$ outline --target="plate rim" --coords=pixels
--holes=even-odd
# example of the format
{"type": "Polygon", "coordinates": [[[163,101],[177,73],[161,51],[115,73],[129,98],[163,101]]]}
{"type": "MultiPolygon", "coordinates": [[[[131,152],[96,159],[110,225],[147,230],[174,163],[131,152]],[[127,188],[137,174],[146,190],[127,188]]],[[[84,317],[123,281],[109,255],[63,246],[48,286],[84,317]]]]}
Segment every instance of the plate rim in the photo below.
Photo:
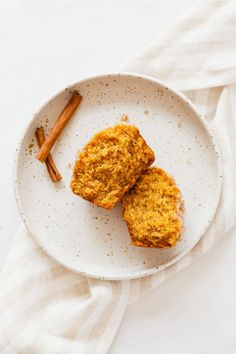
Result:
{"type": "Polygon", "coordinates": [[[92,278],[103,280],[110,280],[115,281],[136,279],[151,275],[161,271],[175,264],[191,251],[202,238],[205,235],[215,216],[219,205],[222,190],[223,180],[222,158],[219,147],[215,137],[204,118],[198,111],[195,105],[185,94],[163,81],[151,76],[134,72],[122,71],[116,71],[118,72],[107,73],[103,73],[82,78],[70,84],[59,90],[49,98],[33,113],[31,118],[23,131],[20,135],[15,153],[13,173],[13,177],[14,193],[17,207],[22,221],[42,251],[44,252],[55,261],[75,273],[92,278]],[[120,275],[109,276],[91,273],[76,269],[68,265],[49,252],[44,248],[36,234],[33,233],[27,220],[20,198],[18,175],[18,163],[20,155],[21,147],[23,140],[35,118],[43,108],[47,106],[49,102],[65,91],[65,89],[70,89],[74,86],[90,80],[101,79],[114,76],[118,76],[138,78],[147,80],[159,85],[168,90],[178,97],[188,105],[195,114],[202,125],[210,140],[216,156],[218,176],[217,181],[217,188],[215,201],[208,222],[203,230],[190,246],[188,247],[175,257],[159,266],[140,271],[130,272],[120,275]]]}

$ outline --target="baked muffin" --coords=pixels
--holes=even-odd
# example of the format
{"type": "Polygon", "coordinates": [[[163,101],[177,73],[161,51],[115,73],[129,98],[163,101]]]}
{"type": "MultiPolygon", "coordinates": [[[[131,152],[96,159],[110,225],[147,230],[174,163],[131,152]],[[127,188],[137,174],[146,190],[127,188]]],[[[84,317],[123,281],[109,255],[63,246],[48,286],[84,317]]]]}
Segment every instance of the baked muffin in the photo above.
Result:
{"type": "Polygon", "coordinates": [[[180,190],[176,185],[174,179],[167,174],[162,168],[152,167],[145,171],[139,178],[133,188],[129,190],[122,199],[123,216],[127,223],[133,245],[143,247],[160,248],[171,247],[175,246],[180,237],[182,229],[182,219],[183,207],[180,190]]]}
{"type": "Polygon", "coordinates": [[[119,125],[102,131],[94,136],[86,145],[75,163],[71,183],[71,189],[77,195],[97,205],[111,210],[123,196],[134,184],[138,178],[153,162],[155,158],[153,152],[147,144],[136,127],[131,125],[119,125]]]}

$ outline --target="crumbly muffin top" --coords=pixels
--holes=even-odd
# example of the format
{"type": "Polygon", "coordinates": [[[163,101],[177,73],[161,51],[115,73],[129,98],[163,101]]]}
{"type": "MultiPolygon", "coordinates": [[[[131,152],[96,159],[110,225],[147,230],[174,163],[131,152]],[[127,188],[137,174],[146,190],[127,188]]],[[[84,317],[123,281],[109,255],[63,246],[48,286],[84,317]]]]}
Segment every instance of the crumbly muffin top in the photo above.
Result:
{"type": "Polygon", "coordinates": [[[183,210],[180,191],[176,185],[174,179],[170,176],[161,168],[153,167],[145,171],[138,180],[132,189],[123,197],[122,202],[123,212],[124,218],[127,222],[133,245],[144,247],[157,247],[159,248],[175,246],[180,236],[182,228],[182,214],[183,210]]]}
{"type": "Polygon", "coordinates": [[[112,209],[115,205],[136,181],[142,172],[146,170],[151,165],[155,158],[153,152],[142,137],[136,127],[131,125],[116,125],[115,127],[109,128],[95,135],[89,143],[84,148],[75,164],[71,184],[72,191],[76,194],[102,207],[112,209]]]}

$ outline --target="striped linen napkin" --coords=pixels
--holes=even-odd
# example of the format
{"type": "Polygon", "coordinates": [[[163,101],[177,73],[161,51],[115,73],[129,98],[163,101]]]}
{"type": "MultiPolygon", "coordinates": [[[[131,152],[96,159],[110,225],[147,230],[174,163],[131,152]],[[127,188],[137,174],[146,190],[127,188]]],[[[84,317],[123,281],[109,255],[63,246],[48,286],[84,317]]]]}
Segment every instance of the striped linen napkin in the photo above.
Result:
{"type": "Polygon", "coordinates": [[[218,141],[223,159],[223,190],[218,210],[214,220],[208,231],[190,253],[177,263],[167,269],[145,278],[128,281],[104,281],[91,279],[75,274],[61,266],[41,251],[39,247],[23,225],[14,241],[0,280],[0,353],[9,354],[22,353],[26,354],[81,353],[104,353],[108,351],[121,322],[125,310],[128,304],[135,301],[156,287],[171,275],[190,265],[193,261],[207,252],[216,242],[233,228],[236,218],[236,206],[235,197],[236,181],[235,177],[236,161],[236,97],[236,0],[206,0],[190,10],[162,36],[125,67],[126,70],[147,74],[163,80],[183,91],[196,105],[198,109],[204,116],[218,141]]]}

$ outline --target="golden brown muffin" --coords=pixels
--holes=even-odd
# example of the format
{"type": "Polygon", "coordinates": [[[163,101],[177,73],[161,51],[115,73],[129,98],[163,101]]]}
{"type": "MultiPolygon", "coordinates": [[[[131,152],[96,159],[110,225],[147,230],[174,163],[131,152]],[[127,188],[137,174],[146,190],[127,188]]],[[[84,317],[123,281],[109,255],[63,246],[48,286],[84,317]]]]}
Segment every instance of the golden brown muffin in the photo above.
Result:
{"type": "Polygon", "coordinates": [[[174,179],[168,175],[162,168],[152,167],[147,170],[142,174],[133,187],[122,199],[123,216],[127,223],[133,245],[142,247],[161,248],[175,246],[180,236],[182,229],[182,216],[183,210],[180,190],[176,185],[174,179]]]}
{"type": "Polygon", "coordinates": [[[107,209],[112,209],[117,203],[136,181],[143,171],[145,171],[153,162],[155,158],[154,154],[140,134],[136,127],[129,125],[119,125],[105,130],[95,135],[91,140],[84,148],[75,164],[71,184],[71,188],[74,193],[91,202],[107,209]]]}

